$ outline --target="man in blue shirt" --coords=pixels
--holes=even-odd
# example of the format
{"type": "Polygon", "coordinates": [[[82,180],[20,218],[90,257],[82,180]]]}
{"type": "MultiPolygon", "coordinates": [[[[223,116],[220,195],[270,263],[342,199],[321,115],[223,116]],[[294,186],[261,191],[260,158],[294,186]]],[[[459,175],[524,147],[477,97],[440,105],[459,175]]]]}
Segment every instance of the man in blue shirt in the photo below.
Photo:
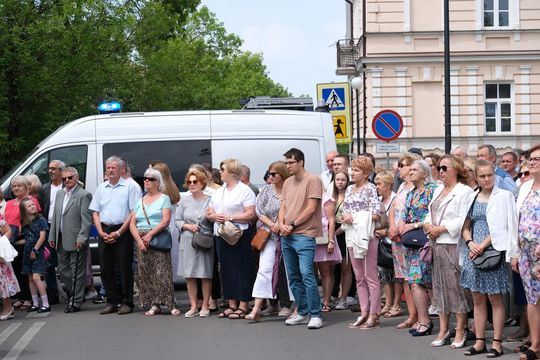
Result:
{"type": "Polygon", "coordinates": [[[510,175],[503,170],[503,169],[498,167],[496,163],[497,158],[497,154],[496,150],[494,146],[489,144],[484,144],[479,146],[477,154],[477,160],[485,160],[491,162],[495,165],[496,183],[495,183],[497,187],[513,192],[516,187],[515,183],[510,175]]]}
{"type": "Polygon", "coordinates": [[[131,212],[140,196],[122,175],[124,161],[116,156],[111,156],[106,161],[106,171],[109,180],[98,186],[89,208],[93,213],[93,220],[99,236],[98,243],[101,271],[101,279],[107,291],[107,306],[99,313],[104,314],[117,313],[121,315],[133,312],[133,272],[132,268],[133,256],[133,240],[129,231],[131,212]],[[116,281],[118,276],[121,282],[116,281]]]}

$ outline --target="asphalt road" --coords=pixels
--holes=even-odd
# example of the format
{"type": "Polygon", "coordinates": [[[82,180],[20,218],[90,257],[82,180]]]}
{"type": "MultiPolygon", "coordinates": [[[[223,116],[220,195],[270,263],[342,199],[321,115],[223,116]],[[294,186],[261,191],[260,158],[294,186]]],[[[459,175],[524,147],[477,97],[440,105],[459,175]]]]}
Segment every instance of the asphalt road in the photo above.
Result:
{"type": "MultiPolygon", "coordinates": [[[[333,311],[324,315],[325,326],[318,330],[310,330],[304,325],[290,327],[284,324],[284,319],[276,317],[265,318],[259,323],[252,323],[245,320],[217,319],[217,313],[208,318],[194,318],[176,317],[166,314],[146,317],[139,311],[129,315],[99,315],[98,312],[103,306],[85,302],[82,313],[64,314],[62,305],[55,305],[51,313],[40,314],[17,312],[14,319],[0,322],[0,360],[32,359],[39,360],[57,360],[61,359],[96,360],[180,359],[184,360],[197,359],[271,360],[282,359],[292,360],[299,359],[313,360],[324,359],[462,359],[464,349],[452,350],[447,346],[435,349],[428,346],[435,336],[413,338],[404,330],[396,330],[395,326],[405,318],[383,319],[381,328],[369,330],[350,330],[346,325],[358,316],[348,311],[333,311]]],[[[187,293],[180,290],[177,294],[183,313],[188,309],[187,293]]],[[[510,353],[515,343],[503,343],[506,355],[510,353]]],[[[505,328],[505,334],[511,333],[514,328],[505,328]]],[[[516,354],[505,357],[509,359],[517,358],[516,354]]]]}

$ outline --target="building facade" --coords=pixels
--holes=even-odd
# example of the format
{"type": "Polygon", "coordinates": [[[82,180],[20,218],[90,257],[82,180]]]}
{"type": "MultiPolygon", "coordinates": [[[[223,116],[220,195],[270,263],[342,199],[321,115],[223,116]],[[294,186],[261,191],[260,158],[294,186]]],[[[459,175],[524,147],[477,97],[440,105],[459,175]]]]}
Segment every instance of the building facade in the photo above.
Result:
{"type": "MultiPolygon", "coordinates": [[[[479,145],[485,143],[493,144],[501,153],[515,148],[526,149],[540,142],[540,0],[450,0],[450,86],[452,147],[460,145],[468,149],[470,154],[475,154],[479,145]]],[[[444,151],[444,67],[443,0],[346,0],[347,13],[347,38],[337,43],[337,74],[362,78],[362,85],[353,95],[353,122],[366,130],[366,151],[375,153],[376,139],[371,129],[373,115],[383,109],[392,109],[403,117],[404,129],[398,140],[402,152],[413,146],[429,151],[444,151]]]]}

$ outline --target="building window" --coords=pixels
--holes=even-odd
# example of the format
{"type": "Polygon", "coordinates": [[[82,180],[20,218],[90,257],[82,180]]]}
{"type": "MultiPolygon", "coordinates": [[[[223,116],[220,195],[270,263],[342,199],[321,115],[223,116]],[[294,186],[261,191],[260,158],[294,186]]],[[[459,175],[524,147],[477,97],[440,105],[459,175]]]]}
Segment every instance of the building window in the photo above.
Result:
{"type": "Polygon", "coordinates": [[[513,0],[483,0],[483,27],[509,27],[510,19],[510,10],[509,3],[513,0]]]}
{"type": "Polygon", "coordinates": [[[513,106],[512,83],[489,83],[485,85],[485,100],[484,104],[485,114],[485,129],[487,133],[508,133],[512,132],[513,106]]]}

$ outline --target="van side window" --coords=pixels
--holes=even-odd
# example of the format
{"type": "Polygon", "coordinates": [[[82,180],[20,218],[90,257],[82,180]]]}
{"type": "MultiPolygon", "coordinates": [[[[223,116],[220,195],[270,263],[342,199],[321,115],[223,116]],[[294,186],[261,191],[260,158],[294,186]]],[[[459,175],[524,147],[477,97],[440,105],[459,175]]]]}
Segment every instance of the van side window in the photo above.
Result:
{"type": "Polygon", "coordinates": [[[36,174],[40,179],[43,185],[44,184],[50,181],[48,173],[48,166],[51,160],[60,160],[65,162],[67,166],[71,166],[76,168],[79,174],[79,179],[84,182],[86,178],[87,153],[88,149],[86,145],[82,145],[78,146],[72,146],[59,148],[51,150],[41,155],[26,168],[22,173],[22,175],[36,174]]]}
{"type": "Polygon", "coordinates": [[[113,155],[119,156],[133,166],[133,177],[142,187],[142,178],[151,161],[154,160],[160,160],[168,165],[171,171],[174,182],[179,186],[180,191],[186,191],[181,185],[184,183],[184,178],[190,165],[196,163],[200,164],[207,163],[212,163],[211,152],[211,144],[210,140],[183,140],[179,141],[159,141],[116,143],[103,144],[103,166],[106,159],[113,155]]]}

